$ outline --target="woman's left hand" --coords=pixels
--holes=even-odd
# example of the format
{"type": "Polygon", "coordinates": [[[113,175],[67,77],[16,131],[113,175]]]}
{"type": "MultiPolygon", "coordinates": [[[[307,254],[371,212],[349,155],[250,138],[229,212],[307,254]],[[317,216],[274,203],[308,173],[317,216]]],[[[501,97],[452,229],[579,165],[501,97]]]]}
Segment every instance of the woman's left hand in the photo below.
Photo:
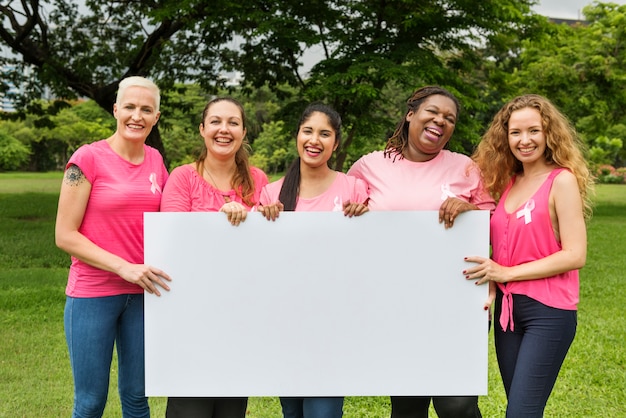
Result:
{"type": "Polygon", "coordinates": [[[471,210],[475,210],[479,208],[475,205],[455,197],[449,197],[441,204],[439,211],[439,222],[444,224],[446,229],[452,227],[457,216],[462,213],[471,210]]]}
{"type": "Polygon", "coordinates": [[[279,213],[284,210],[284,206],[281,202],[277,200],[277,201],[271,204],[265,205],[258,205],[258,211],[263,214],[264,217],[268,220],[275,221],[279,217],[279,213]]]}
{"type": "Polygon", "coordinates": [[[344,215],[350,217],[355,216],[359,216],[367,212],[369,209],[367,205],[362,203],[353,203],[348,201],[343,204],[344,215]]]}
{"type": "Polygon", "coordinates": [[[220,208],[220,212],[223,212],[227,214],[227,219],[232,225],[237,226],[246,219],[248,211],[244,206],[237,202],[231,202],[226,203],[220,208]]]}
{"type": "Polygon", "coordinates": [[[501,283],[505,283],[510,280],[510,274],[509,276],[510,267],[506,267],[502,266],[488,258],[474,256],[470,257],[466,257],[464,261],[478,264],[463,271],[463,273],[467,280],[477,280],[475,284],[480,285],[490,281],[501,283]]]}

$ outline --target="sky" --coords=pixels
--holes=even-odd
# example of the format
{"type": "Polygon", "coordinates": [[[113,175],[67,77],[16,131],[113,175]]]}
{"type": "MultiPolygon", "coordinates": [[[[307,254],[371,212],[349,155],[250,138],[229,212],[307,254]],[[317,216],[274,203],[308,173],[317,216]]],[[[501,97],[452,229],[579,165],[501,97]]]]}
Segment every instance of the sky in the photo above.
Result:
{"type": "MultiPolygon", "coordinates": [[[[540,0],[538,5],[532,8],[538,13],[547,17],[569,19],[583,19],[582,9],[593,2],[590,0],[540,0]]],[[[626,0],[602,0],[601,3],[606,3],[610,2],[622,5],[626,4],[626,0]]]]}

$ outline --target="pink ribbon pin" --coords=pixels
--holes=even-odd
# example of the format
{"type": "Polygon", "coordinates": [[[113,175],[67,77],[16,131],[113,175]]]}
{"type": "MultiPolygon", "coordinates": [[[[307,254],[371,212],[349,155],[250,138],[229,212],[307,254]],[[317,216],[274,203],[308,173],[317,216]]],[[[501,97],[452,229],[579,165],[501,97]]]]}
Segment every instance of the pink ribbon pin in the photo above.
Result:
{"type": "Polygon", "coordinates": [[[441,192],[442,190],[441,200],[445,200],[449,197],[451,198],[455,198],[456,196],[450,189],[450,188],[449,184],[446,183],[441,185],[441,192]]]}
{"type": "Polygon", "coordinates": [[[155,173],[151,173],[149,177],[149,181],[151,182],[151,192],[154,194],[156,194],[157,190],[161,195],[162,192],[160,187],[157,182],[157,178],[155,173]]]}
{"type": "Polygon", "coordinates": [[[529,199],[525,205],[524,208],[517,212],[517,218],[524,217],[524,220],[525,224],[529,224],[532,220],[532,214],[531,216],[532,209],[533,211],[535,207],[535,203],[533,199],[529,199]]]}

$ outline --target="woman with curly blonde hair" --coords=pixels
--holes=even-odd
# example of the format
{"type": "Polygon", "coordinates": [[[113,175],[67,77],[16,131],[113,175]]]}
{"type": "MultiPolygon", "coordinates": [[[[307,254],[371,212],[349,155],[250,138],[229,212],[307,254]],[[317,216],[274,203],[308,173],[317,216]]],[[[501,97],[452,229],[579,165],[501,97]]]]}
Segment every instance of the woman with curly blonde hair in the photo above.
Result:
{"type": "Polygon", "coordinates": [[[591,215],[590,193],[592,186],[592,178],[583,156],[582,145],[567,118],[547,99],[538,95],[531,94],[518,97],[508,103],[497,113],[473,156],[482,173],[486,187],[499,202],[491,220],[492,258],[467,257],[467,261],[476,264],[464,272],[466,278],[480,284],[489,282],[491,298],[495,297],[495,316],[498,320],[494,330],[497,358],[508,401],[506,417],[541,417],[565,357],[574,338],[577,324],[576,310],[579,297],[579,269],[584,266],[586,259],[586,230],[585,219],[591,215]]]}

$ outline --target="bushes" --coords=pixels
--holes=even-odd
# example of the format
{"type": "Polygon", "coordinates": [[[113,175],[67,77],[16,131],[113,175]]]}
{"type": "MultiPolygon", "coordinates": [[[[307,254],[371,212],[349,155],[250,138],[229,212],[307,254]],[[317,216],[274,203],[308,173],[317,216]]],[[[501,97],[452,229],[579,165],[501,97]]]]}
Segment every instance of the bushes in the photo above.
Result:
{"type": "Polygon", "coordinates": [[[594,173],[597,179],[597,183],[610,184],[626,184],[626,167],[614,168],[613,166],[604,164],[606,165],[601,165],[596,168],[594,173]]]}
{"type": "Polygon", "coordinates": [[[16,170],[24,167],[24,166],[28,161],[30,154],[30,148],[6,132],[0,131],[0,171],[7,171],[16,170]]]}

